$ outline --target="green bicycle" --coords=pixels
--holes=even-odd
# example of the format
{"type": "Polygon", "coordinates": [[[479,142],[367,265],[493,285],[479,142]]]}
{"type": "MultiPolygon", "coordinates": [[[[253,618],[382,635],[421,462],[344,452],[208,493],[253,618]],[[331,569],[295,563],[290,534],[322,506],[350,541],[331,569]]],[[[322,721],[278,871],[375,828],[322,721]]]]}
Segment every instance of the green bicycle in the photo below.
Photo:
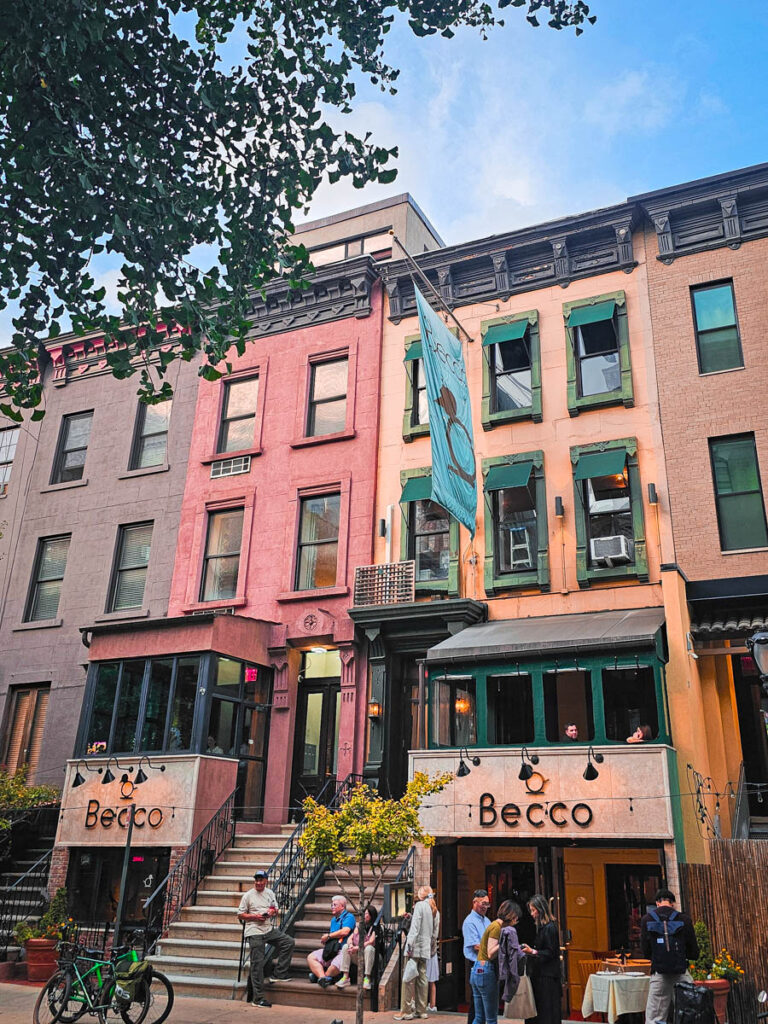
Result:
{"type": "Polygon", "coordinates": [[[162,1024],[172,1009],[174,998],[172,985],[166,976],[150,968],[136,980],[134,991],[129,995],[121,986],[117,975],[126,973],[131,965],[138,962],[137,952],[127,946],[115,947],[107,960],[99,950],[92,950],[70,942],[60,942],[59,969],[46,984],[38,997],[33,1014],[34,1024],[73,1024],[86,1013],[97,1016],[101,1024],[162,1024]]]}

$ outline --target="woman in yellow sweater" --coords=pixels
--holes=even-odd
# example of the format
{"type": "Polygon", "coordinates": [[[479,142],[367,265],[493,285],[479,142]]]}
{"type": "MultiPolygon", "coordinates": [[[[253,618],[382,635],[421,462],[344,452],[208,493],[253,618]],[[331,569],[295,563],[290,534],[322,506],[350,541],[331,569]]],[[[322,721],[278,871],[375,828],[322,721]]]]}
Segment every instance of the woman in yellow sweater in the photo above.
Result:
{"type": "Polygon", "coordinates": [[[520,907],[512,901],[504,901],[499,908],[497,917],[486,929],[481,940],[477,961],[473,964],[470,979],[475,1011],[473,1024],[497,1024],[499,1001],[499,982],[497,961],[502,928],[516,925],[521,913],[520,907]]]}

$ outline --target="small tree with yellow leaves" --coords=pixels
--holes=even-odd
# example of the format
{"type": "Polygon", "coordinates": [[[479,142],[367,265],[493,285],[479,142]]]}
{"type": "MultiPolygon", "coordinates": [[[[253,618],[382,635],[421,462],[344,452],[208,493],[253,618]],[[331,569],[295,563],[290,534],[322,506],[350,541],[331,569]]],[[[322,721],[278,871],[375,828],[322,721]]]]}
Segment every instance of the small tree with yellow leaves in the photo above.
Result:
{"type": "Polygon", "coordinates": [[[306,825],[299,842],[308,857],[320,860],[331,872],[356,917],[358,929],[356,1023],[363,1024],[364,993],[361,981],[364,975],[365,909],[376,897],[388,869],[398,857],[416,843],[431,847],[435,839],[423,829],[419,815],[424,798],[445,788],[454,779],[450,772],[432,776],[417,772],[400,799],[382,799],[376,790],[362,783],[355,786],[349,797],[339,808],[330,809],[319,804],[311,797],[304,801],[306,825]],[[366,867],[370,870],[374,882],[366,884],[365,873],[366,867]]]}

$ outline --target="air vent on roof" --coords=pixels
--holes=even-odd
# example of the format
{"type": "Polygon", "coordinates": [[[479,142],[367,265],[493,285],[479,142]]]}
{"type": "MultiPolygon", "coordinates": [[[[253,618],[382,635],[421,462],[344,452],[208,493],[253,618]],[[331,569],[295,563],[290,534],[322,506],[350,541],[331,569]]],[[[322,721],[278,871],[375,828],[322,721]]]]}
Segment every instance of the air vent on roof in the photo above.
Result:
{"type": "Polygon", "coordinates": [[[211,467],[210,478],[212,479],[248,473],[251,467],[251,455],[222,460],[212,463],[211,467]]]}

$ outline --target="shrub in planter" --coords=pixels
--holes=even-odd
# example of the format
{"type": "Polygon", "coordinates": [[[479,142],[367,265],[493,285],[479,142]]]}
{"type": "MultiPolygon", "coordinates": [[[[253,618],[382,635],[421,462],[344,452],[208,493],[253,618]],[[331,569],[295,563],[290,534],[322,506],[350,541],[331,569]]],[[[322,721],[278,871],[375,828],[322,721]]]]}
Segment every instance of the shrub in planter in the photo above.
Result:
{"type": "Polygon", "coordinates": [[[65,887],[61,887],[55,894],[48,907],[37,923],[31,924],[27,921],[18,922],[14,930],[14,936],[17,942],[25,948],[27,967],[27,979],[33,981],[45,981],[53,974],[57,966],[56,955],[56,946],[64,931],[71,920],[67,915],[67,893],[65,887]]]}

